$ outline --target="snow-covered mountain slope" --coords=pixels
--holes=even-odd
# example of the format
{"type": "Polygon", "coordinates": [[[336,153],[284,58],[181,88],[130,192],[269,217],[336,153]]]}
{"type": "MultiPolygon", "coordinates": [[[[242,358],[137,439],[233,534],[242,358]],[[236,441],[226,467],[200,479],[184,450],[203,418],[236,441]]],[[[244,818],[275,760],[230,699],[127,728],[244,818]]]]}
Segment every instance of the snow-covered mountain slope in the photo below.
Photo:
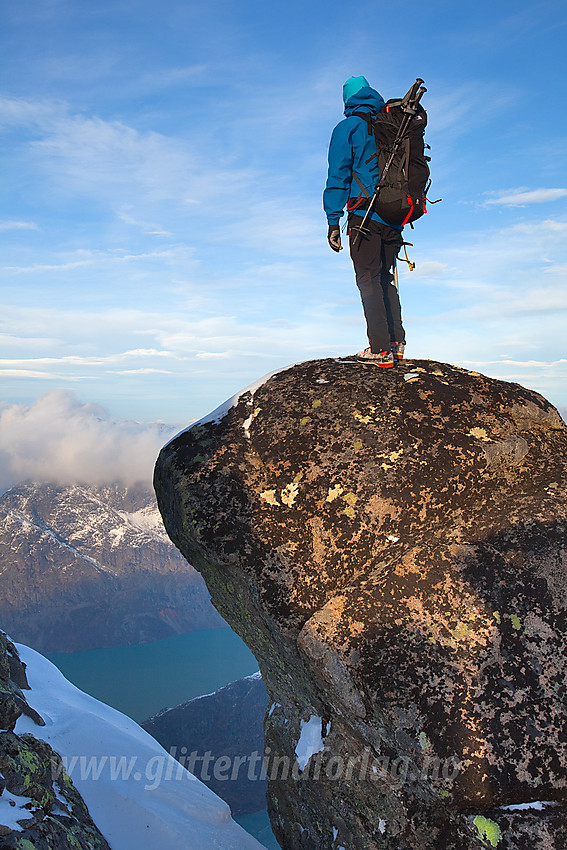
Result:
{"type": "Polygon", "coordinates": [[[27,716],[18,718],[15,731],[18,735],[27,732],[46,741],[62,756],[67,772],[86,803],[93,820],[114,850],[155,850],[159,848],[178,847],[188,850],[262,850],[263,846],[232,820],[229,807],[169,755],[152,737],[126,716],[87,695],[68,682],[53,664],[29,647],[17,645],[20,657],[27,665],[27,675],[31,690],[26,693],[28,703],[42,715],[46,725],[40,728],[27,716]]]}
{"type": "Polygon", "coordinates": [[[148,641],[195,629],[223,625],[222,621],[210,603],[208,593],[200,576],[177,551],[165,533],[152,491],[146,488],[63,486],[28,483],[11,489],[0,497],[0,576],[3,592],[0,601],[0,620],[14,638],[44,651],[67,651],[148,641]]]}

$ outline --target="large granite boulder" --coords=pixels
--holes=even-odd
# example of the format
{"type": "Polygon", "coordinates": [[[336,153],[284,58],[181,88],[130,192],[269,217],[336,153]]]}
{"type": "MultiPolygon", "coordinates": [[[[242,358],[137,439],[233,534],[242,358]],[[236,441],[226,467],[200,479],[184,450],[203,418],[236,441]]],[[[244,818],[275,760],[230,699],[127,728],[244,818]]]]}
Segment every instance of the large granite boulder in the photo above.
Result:
{"type": "Polygon", "coordinates": [[[268,795],[274,831],[285,848],[400,848],[459,850],[490,846],[515,850],[564,848],[567,838],[567,575],[566,547],[567,427],[545,398],[520,386],[433,361],[406,361],[391,371],[334,359],[302,363],[279,373],[176,438],[160,453],[154,481],[167,532],[189,561],[203,573],[217,608],[256,654],[272,703],[266,723],[268,795]]]}

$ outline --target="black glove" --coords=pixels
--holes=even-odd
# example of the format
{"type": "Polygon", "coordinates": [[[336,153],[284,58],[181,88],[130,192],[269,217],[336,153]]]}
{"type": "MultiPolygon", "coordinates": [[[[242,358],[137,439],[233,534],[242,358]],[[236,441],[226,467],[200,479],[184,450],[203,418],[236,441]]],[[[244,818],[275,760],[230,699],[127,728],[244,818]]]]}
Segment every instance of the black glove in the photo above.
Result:
{"type": "Polygon", "coordinates": [[[338,224],[333,224],[328,226],[328,241],[330,246],[333,251],[338,252],[342,249],[340,234],[340,229],[338,224]]]}

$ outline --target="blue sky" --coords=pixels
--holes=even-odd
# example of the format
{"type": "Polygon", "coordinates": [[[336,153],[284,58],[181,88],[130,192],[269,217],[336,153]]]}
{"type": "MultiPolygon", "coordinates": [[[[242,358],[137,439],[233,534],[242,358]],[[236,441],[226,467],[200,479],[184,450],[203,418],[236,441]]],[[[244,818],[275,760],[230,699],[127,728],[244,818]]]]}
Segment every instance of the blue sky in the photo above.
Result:
{"type": "Polygon", "coordinates": [[[33,405],[42,394],[65,391],[82,404],[102,405],[113,418],[184,423],[199,417],[262,374],[298,360],[352,353],[365,345],[362,313],[347,250],[336,256],[328,247],[321,200],[330,132],[342,116],[341,85],[349,75],[364,74],[385,98],[402,95],[418,75],[425,80],[435,197],[444,198],[407,234],[416,271],[401,270],[400,281],[409,357],[427,357],[455,363],[532,387],[561,407],[567,406],[565,323],[567,304],[567,121],[565,113],[567,6],[558,0],[464,4],[447,0],[398,4],[248,0],[196,2],[29,0],[2,6],[0,32],[2,190],[0,194],[0,380],[3,405],[33,405]]]}

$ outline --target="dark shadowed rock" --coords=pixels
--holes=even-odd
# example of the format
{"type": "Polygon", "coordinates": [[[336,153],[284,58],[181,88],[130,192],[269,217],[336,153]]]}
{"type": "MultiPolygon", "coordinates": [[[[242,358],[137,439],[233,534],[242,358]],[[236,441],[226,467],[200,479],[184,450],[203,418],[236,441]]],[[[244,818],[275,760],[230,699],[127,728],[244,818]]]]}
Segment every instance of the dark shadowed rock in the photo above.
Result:
{"type": "Polygon", "coordinates": [[[24,663],[20,660],[17,650],[13,643],[4,632],[0,631],[0,730],[12,732],[18,719],[23,713],[39,725],[45,725],[44,721],[36,711],[29,706],[21,688],[29,689],[24,663]]]}
{"type": "Polygon", "coordinates": [[[184,704],[163,711],[141,724],[159,743],[228,804],[235,816],[259,811],[266,808],[266,780],[260,777],[264,745],[263,725],[267,704],[266,689],[259,674],[235,681],[211,694],[196,698],[184,704]]]}
{"type": "Polygon", "coordinates": [[[461,849],[491,846],[513,850],[564,847],[567,837],[567,566],[566,547],[567,429],[556,410],[540,395],[518,386],[433,361],[408,361],[388,373],[371,366],[324,360],[301,364],[274,376],[252,394],[246,392],[222,419],[194,426],[163,449],[155,469],[158,501],[168,533],[186,557],[203,573],[217,608],[256,653],[270,697],[277,703],[266,724],[267,745],[296,764],[292,775],[270,781],[268,794],[274,831],[286,848],[461,849]],[[501,807],[538,800],[557,805],[509,812],[501,807]],[[310,732],[316,752],[307,763],[306,734],[310,732]]]}
{"type": "Polygon", "coordinates": [[[63,767],[60,756],[46,743],[29,734],[17,735],[13,731],[17,718],[22,714],[28,715],[40,726],[46,725],[43,720],[28,704],[20,688],[28,688],[24,664],[20,661],[16,648],[4,633],[0,631],[0,847],[4,850],[69,850],[110,850],[109,846],[91,819],[86,806],[63,767]]]}

